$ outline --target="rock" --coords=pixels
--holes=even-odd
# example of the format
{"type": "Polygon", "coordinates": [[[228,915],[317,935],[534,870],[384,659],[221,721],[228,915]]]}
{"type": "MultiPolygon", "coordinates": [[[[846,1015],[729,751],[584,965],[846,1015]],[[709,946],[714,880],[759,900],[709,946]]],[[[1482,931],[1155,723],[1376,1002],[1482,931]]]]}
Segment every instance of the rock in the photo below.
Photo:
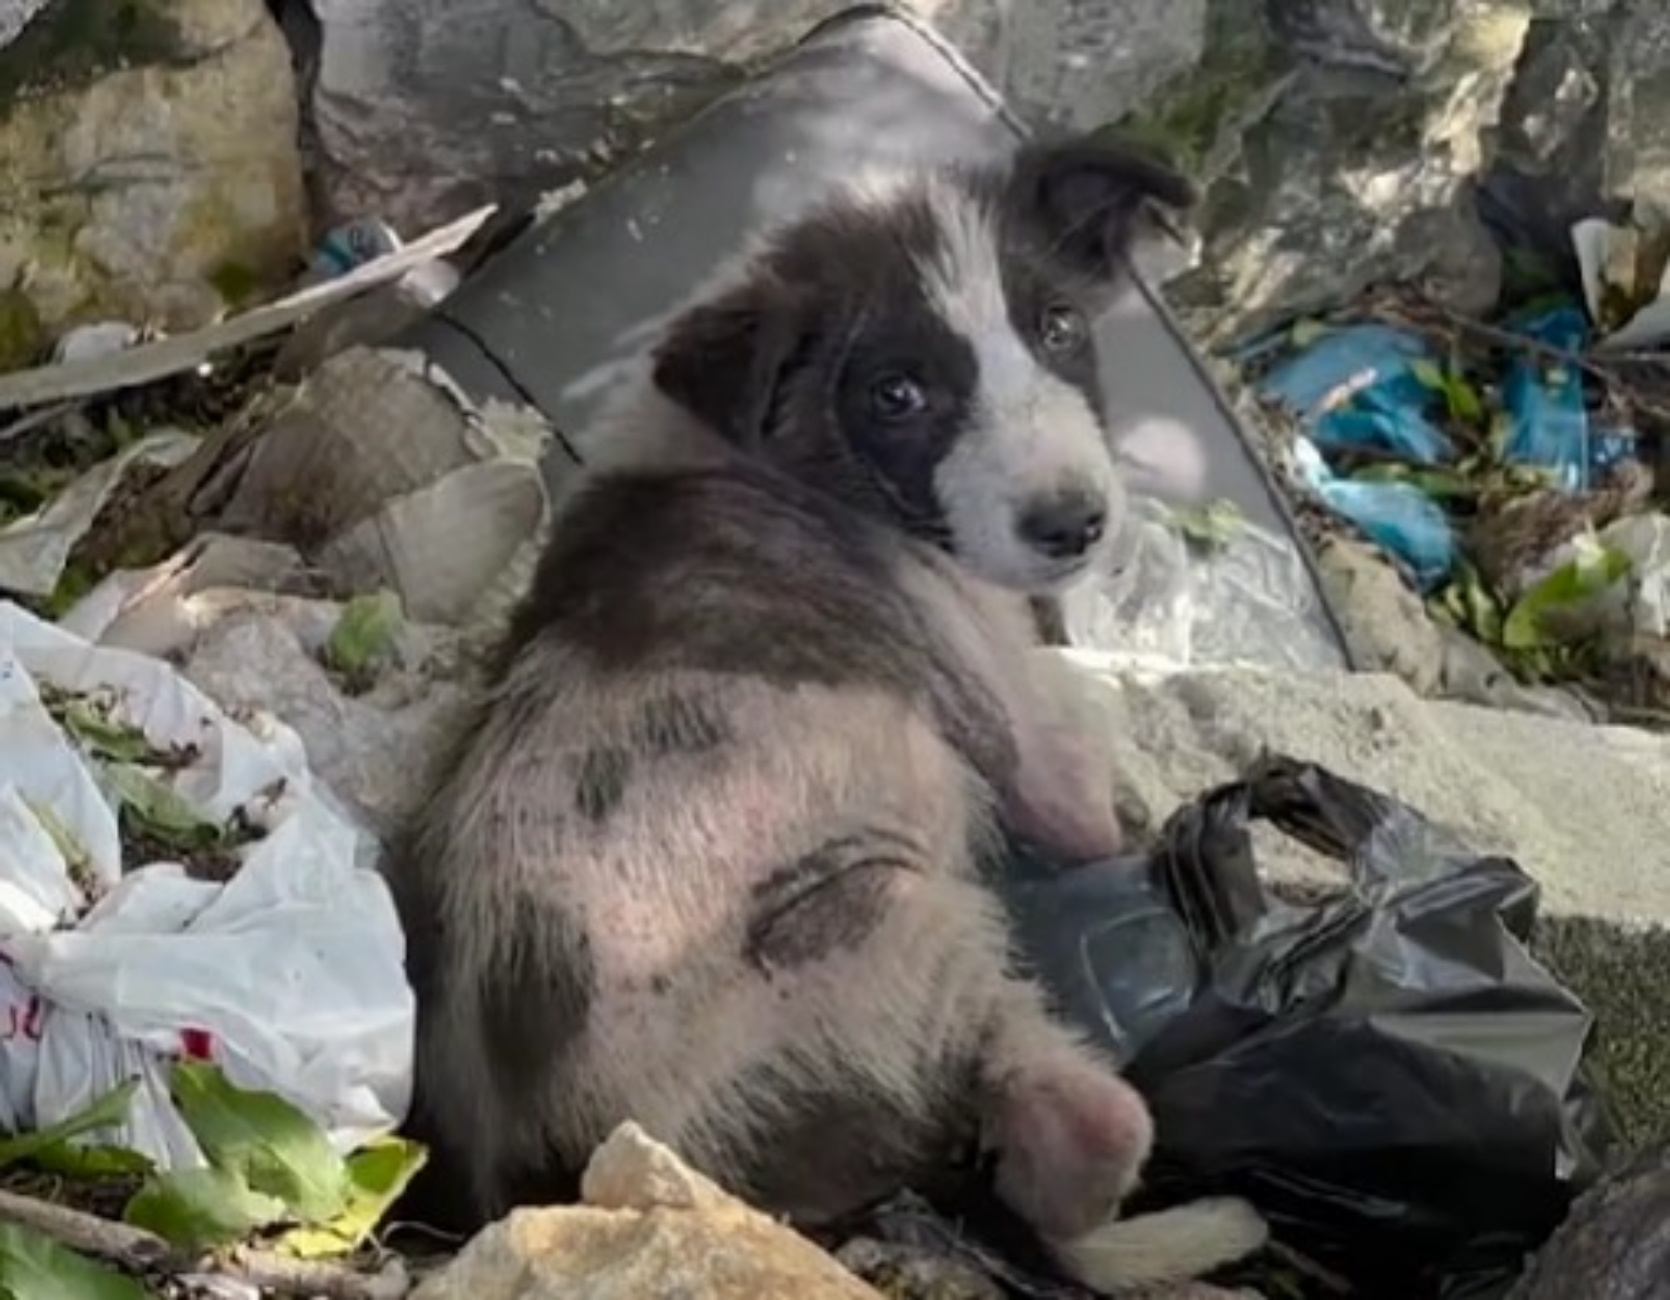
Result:
{"type": "Polygon", "coordinates": [[[421,1283],[411,1300],[617,1300],[661,1296],[692,1300],[748,1300],[768,1296],[795,1296],[815,1300],[881,1300],[881,1296],[804,1238],[737,1200],[688,1167],[634,1123],[626,1123],[598,1148],[583,1178],[581,1206],[518,1210],[482,1231],[446,1269],[421,1283]]]}
{"type": "Polygon", "coordinates": [[[1367,671],[1395,675],[1419,695],[1518,710],[1583,721],[1594,720],[1590,709],[1575,694],[1553,687],[1527,687],[1518,682],[1487,648],[1458,629],[1433,619],[1419,596],[1375,547],[1352,538],[1328,537],[1315,550],[1323,589],[1356,662],[1367,671]]]}
{"type": "Polygon", "coordinates": [[[117,318],[181,329],[194,327],[294,268],[305,248],[306,222],[294,84],[289,51],[263,0],[53,0],[0,54],[0,188],[8,198],[0,214],[0,283],[24,290],[50,330],[92,319],[117,318]]]}
{"type": "Polygon", "coordinates": [[[0,289],[0,373],[29,367],[38,360],[46,341],[46,334],[38,309],[27,294],[16,288],[0,289]]]}
{"type": "Polygon", "coordinates": [[[45,6],[48,0],[0,0],[0,49],[10,43],[45,6]]]}
{"type": "MultiPolygon", "coordinates": [[[[818,22],[851,6],[844,0],[674,0],[626,5],[607,0],[531,5],[519,0],[311,0],[318,27],[305,43],[317,47],[308,106],[321,153],[320,181],[329,220],[377,214],[408,234],[491,198],[515,204],[598,168],[733,85],[755,60],[790,46],[818,22]]],[[[1190,67],[1200,53],[1205,0],[1043,0],[1017,7],[1000,0],[923,0],[911,7],[923,13],[1025,112],[1058,116],[1087,127],[1125,113],[1165,79],[1190,67]]]]}
{"type": "MultiPolygon", "coordinates": [[[[1303,677],[1225,669],[1182,673],[1158,680],[1109,673],[1090,695],[1117,736],[1122,815],[1134,840],[1156,829],[1180,804],[1237,775],[1266,748],[1315,762],[1396,797],[1458,832],[1481,851],[1510,853],[1543,887],[1535,949],[1592,1008],[1600,1026],[1595,1059],[1625,1136],[1636,1143],[1670,1131],[1670,1017],[1661,992],[1670,975],[1670,840],[1662,810],[1670,803],[1670,736],[1419,698],[1403,683],[1381,674],[1313,673],[1303,677]]],[[[1263,860],[1276,880],[1339,885],[1337,870],[1277,839],[1263,860]]]]}
{"type": "Polygon", "coordinates": [[[1656,1300],[1665,1294],[1666,1279],[1670,1277],[1670,1145],[1659,1145],[1615,1172],[1581,1198],[1563,1224],[1536,1257],[1507,1300],[1566,1300],[1580,1295],[1585,1300],[1656,1300]]]}
{"type": "Polygon", "coordinates": [[[1196,336],[1213,345],[1241,338],[1293,316],[1331,306],[1382,280],[1419,284],[1459,311],[1482,313],[1496,301],[1501,273],[1496,249],[1472,210],[1468,185],[1485,161],[1489,135],[1511,81],[1529,21],[1523,5],[1506,0],[1261,0],[1208,0],[1208,39],[1200,66],[1173,81],[1128,124],[1173,144],[1209,183],[1200,219],[1203,249],[1198,266],[1169,285],[1168,294],[1196,336]]]}
{"type": "Polygon", "coordinates": [[[313,772],[378,835],[387,835],[422,787],[412,774],[453,735],[465,716],[467,698],[464,687],[450,678],[458,675],[456,637],[444,629],[408,627],[399,668],[380,677],[370,691],[350,697],[325,669],[319,656],[341,610],[337,604],[220,587],[195,595],[197,622],[191,642],[179,648],[183,675],[231,713],[265,710],[292,727],[302,739],[313,772]]]}

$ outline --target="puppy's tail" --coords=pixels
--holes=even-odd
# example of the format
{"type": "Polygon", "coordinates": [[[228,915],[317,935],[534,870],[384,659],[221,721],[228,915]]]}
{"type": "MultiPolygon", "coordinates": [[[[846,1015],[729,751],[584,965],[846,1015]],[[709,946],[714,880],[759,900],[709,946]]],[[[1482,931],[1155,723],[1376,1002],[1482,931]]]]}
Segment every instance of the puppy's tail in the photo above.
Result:
{"type": "Polygon", "coordinates": [[[1078,1282],[1096,1291],[1117,1295],[1150,1285],[1188,1281],[1261,1251],[1269,1239],[1269,1227],[1249,1202],[1236,1198],[1208,1198],[1128,1219],[1114,1219],[1074,1239],[1048,1243],[1059,1264],[1078,1282]]]}

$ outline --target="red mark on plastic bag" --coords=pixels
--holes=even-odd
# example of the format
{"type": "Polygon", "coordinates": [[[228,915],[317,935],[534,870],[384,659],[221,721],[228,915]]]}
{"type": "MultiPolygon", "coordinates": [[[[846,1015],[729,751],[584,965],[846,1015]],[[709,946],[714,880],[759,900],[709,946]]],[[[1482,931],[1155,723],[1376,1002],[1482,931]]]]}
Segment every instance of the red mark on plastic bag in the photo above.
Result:
{"type": "Polygon", "coordinates": [[[210,1031],[197,1028],[189,1028],[181,1030],[181,1053],[185,1059],[209,1062],[213,1059],[214,1038],[210,1031]]]}
{"type": "Polygon", "coordinates": [[[6,1008],[4,1016],[0,1018],[0,1042],[11,1042],[23,1041],[39,1043],[42,1036],[42,1022],[44,1015],[44,1007],[40,998],[33,995],[23,1004],[13,1003],[6,1008]]]}

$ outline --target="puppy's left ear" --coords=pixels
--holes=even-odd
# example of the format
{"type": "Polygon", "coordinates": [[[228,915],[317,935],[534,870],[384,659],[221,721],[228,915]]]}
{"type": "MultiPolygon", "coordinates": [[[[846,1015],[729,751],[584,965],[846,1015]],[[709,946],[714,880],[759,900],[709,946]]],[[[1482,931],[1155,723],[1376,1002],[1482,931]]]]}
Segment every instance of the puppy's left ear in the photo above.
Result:
{"type": "Polygon", "coordinates": [[[765,435],[778,385],[804,338],[801,307],[794,292],[779,283],[763,276],[689,309],[673,321],[652,353],[654,382],[662,392],[732,443],[749,445],[765,435]]]}
{"type": "Polygon", "coordinates": [[[1196,186],[1168,158],[1139,146],[1091,136],[1060,143],[1031,146],[1021,151],[1011,176],[1012,197],[1024,213],[1040,223],[1050,244],[1085,272],[1107,279],[1123,273],[1135,242],[1152,231],[1176,235],[1167,211],[1183,212],[1199,201],[1196,186]]]}

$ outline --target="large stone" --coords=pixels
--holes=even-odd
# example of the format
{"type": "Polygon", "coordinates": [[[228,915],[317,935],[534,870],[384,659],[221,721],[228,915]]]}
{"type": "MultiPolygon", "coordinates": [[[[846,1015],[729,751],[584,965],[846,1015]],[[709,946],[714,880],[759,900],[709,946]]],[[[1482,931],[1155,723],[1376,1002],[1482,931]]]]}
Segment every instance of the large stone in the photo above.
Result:
{"type": "Polygon", "coordinates": [[[1670,11],[1645,0],[1550,0],[1536,8],[1497,138],[1488,184],[1521,210],[1517,215],[1530,243],[1548,248],[1564,241],[1569,222],[1606,204],[1638,204],[1650,221],[1670,221],[1670,152],[1660,125],[1670,111],[1670,11]]]}
{"type": "Polygon", "coordinates": [[[807,1240],[737,1200],[680,1163],[676,1156],[629,1122],[616,1131],[595,1154],[584,1178],[582,1206],[518,1210],[482,1231],[445,1270],[421,1283],[411,1300],[637,1300],[641,1297],[678,1297],[682,1300],[756,1300],[761,1297],[792,1296],[815,1300],[883,1300],[880,1295],[807,1240]]]}
{"type": "Polygon", "coordinates": [[[1581,1296],[1583,1300],[1656,1300],[1665,1294],[1666,1279],[1670,1277],[1670,1145],[1662,1145],[1635,1159],[1589,1192],[1577,1203],[1568,1219],[1543,1248],[1507,1300],[1563,1300],[1581,1296]]]}
{"type": "MultiPolygon", "coordinates": [[[[332,216],[381,215],[409,232],[484,200],[521,201],[593,170],[732,85],[760,58],[785,49],[821,20],[850,6],[850,0],[667,0],[638,4],[599,0],[528,4],[523,0],[311,0],[318,27],[303,44],[316,47],[310,104],[319,146],[321,195],[332,216]]],[[[1047,112],[1085,127],[1123,115],[1169,77],[1190,67],[1200,52],[1205,0],[1037,0],[1022,6],[999,0],[918,0],[910,7],[929,19],[1027,113],[1047,112]]]]}
{"type": "Polygon", "coordinates": [[[1197,336],[1212,344],[1226,343],[1298,314],[1334,305],[1379,281],[1418,283],[1462,311],[1483,312],[1498,296],[1500,269],[1494,245],[1472,211],[1467,185],[1486,160],[1487,132],[1496,123],[1530,20],[1522,4],[1499,0],[1210,0],[1208,46],[1199,68],[1178,77],[1128,123],[1175,146],[1209,184],[1199,216],[1204,241],[1199,266],[1171,284],[1169,294],[1197,336]]]}
{"type": "Polygon", "coordinates": [[[0,281],[26,291],[49,328],[102,316],[153,322],[173,329],[197,325],[299,265],[306,233],[295,89],[288,47],[262,0],[53,0],[0,54],[0,281]]]}

